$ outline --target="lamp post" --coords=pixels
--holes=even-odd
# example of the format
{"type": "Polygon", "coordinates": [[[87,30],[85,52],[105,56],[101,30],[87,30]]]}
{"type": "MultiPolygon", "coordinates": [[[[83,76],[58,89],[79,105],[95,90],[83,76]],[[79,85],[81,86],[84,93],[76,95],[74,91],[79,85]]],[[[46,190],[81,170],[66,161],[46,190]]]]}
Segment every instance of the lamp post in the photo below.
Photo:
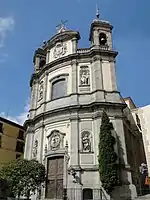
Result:
{"type": "Polygon", "coordinates": [[[68,143],[66,140],[65,151],[65,177],[66,181],[65,179],[65,185],[63,193],[63,200],[67,200],[67,192],[68,178],[68,165],[70,158],[69,154],[68,153],[68,143]]]}

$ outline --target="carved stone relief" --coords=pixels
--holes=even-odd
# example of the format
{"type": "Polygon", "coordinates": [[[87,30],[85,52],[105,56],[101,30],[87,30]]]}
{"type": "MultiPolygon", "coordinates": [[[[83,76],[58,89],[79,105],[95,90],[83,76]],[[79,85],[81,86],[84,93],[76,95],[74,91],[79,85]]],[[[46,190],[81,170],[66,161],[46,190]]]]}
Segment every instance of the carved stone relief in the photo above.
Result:
{"type": "Polygon", "coordinates": [[[42,81],[39,86],[39,100],[42,100],[43,98],[43,92],[44,86],[43,85],[43,81],[42,81]]]}
{"type": "Polygon", "coordinates": [[[46,155],[47,151],[47,145],[46,143],[44,151],[46,155]]]}
{"type": "Polygon", "coordinates": [[[80,85],[82,86],[86,86],[90,85],[90,72],[88,66],[81,66],[80,69],[80,85]]]}
{"type": "Polygon", "coordinates": [[[58,42],[55,47],[54,50],[53,54],[54,58],[58,58],[66,54],[67,50],[67,44],[66,43],[58,42]]]}
{"type": "Polygon", "coordinates": [[[53,135],[50,140],[50,146],[52,150],[55,149],[59,148],[60,144],[60,137],[58,133],[56,132],[54,133],[53,134],[53,135]]]}
{"type": "Polygon", "coordinates": [[[32,151],[33,157],[34,158],[38,157],[37,156],[38,143],[38,140],[35,140],[33,148],[33,153],[32,151]]]}
{"type": "Polygon", "coordinates": [[[49,143],[48,148],[49,149],[53,151],[57,150],[63,147],[63,142],[64,136],[65,134],[58,131],[59,130],[54,130],[49,134],[51,135],[47,136],[48,140],[48,145],[49,143]]]}
{"type": "Polygon", "coordinates": [[[91,152],[91,140],[90,133],[91,132],[86,131],[82,132],[81,136],[82,138],[82,151],[85,152],[91,152]]]}

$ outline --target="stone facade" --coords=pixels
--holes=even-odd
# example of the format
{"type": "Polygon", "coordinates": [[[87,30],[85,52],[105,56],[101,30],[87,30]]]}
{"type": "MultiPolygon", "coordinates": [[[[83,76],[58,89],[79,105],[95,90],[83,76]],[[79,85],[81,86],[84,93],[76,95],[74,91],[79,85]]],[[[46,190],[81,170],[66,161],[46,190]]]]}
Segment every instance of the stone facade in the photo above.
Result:
{"type": "Polygon", "coordinates": [[[97,19],[91,24],[90,35],[90,40],[91,44],[89,48],[78,49],[78,40],[81,38],[79,32],[62,29],[54,36],[49,40],[40,48],[35,51],[34,60],[34,72],[31,78],[30,84],[31,88],[31,103],[29,119],[25,122],[26,132],[26,137],[25,158],[30,159],[35,158],[45,165],[47,172],[48,181],[46,186],[42,193],[42,198],[53,199],[53,198],[62,199],[62,193],[63,188],[68,188],[68,198],[71,199],[70,193],[71,189],[76,189],[75,199],[85,199],[84,191],[88,191],[92,198],[98,198],[95,193],[96,189],[100,189],[101,185],[98,169],[98,152],[99,134],[101,122],[102,111],[105,109],[114,126],[115,137],[119,138],[119,143],[116,148],[119,157],[118,162],[120,166],[120,178],[122,182],[122,186],[116,188],[114,195],[114,199],[121,199],[134,198],[136,195],[136,190],[132,182],[130,167],[128,163],[123,123],[124,114],[123,110],[127,105],[122,102],[117,88],[115,66],[115,59],[118,53],[112,49],[112,25],[108,22],[97,19]],[[119,150],[119,144],[122,150],[121,154],[119,150]]]}

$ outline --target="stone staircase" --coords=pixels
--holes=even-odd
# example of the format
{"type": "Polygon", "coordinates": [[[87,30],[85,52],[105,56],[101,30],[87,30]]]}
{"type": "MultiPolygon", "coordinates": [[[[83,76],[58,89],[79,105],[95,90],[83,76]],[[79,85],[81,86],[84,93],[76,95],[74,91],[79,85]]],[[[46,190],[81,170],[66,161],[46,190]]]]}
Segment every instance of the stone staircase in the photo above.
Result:
{"type": "Polygon", "coordinates": [[[140,196],[135,199],[136,200],[150,200],[150,194],[142,196],[140,196]]]}

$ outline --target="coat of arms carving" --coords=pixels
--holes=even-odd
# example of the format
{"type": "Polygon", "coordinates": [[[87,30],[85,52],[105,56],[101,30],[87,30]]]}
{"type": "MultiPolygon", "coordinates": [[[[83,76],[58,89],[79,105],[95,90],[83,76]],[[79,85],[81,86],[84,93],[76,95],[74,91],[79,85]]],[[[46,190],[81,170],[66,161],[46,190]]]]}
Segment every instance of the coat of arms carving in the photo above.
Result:
{"type": "Polygon", "coordinates": [[[59,58],[64,55],[66,54],[67,50],[67,44],[66,43],[58,42],[55,47],[54,50],[53,54],[54,58],[59,58]]]}

